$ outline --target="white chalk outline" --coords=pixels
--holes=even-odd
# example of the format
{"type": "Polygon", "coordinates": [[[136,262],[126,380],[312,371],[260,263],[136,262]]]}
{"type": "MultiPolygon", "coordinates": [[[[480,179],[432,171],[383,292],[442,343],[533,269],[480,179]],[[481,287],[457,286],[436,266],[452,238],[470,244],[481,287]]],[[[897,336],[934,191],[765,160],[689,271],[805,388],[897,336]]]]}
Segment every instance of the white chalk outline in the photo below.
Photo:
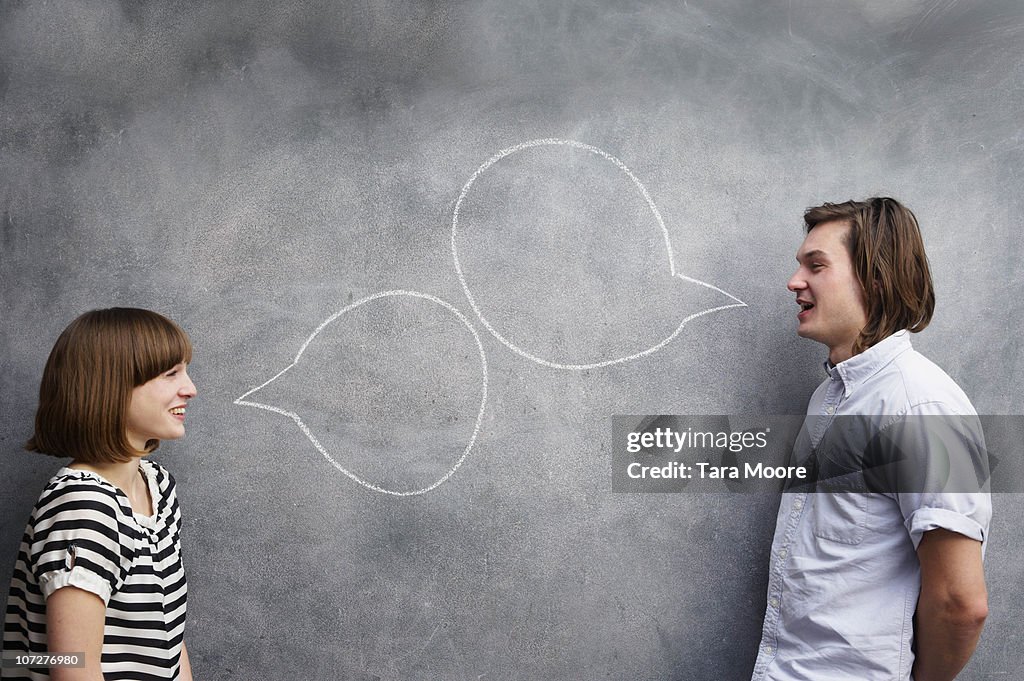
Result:
{"type": "Polygon", "coordinates": [[[477,169],[463,187],[453,210],[451,246],[456,271],[461,285],[473,310],[486,329],[498,340],[516,354],[542,365],[558,369],[583,370],[598,368],[631,361],[658,351],[674,339],[688,322],[703,315],[732,308],[747,307],[746,303],[729,293],[711,284],[676,272],[673,253],[668,232],[661,215],[646,188],[622,161],[597,147],[576,141],[552,138],[544,138],[527,141],[499,151],[477,169]],[[589,364],[563,364],[544,359],[527,352],[502,336],[484,317],[475,300],[466,281],[459,259],[456,241],[460,208],[472,185],[480,175],[501,159],[528,148],[551,145],[575,147],[595,154],[611,162],[627,175],[639,190],[650,208],[663,234],[670,267],[670,275],[714,290],[737,302],[688,315],[670,335],[652,347],[632,355],[589,364]]]}
{"type": "Polygon", "coordinates": [[[488,371],[486,355],[479,335],[467,318],[457,309],[446,301],[426,293],[408,290],[388,290],[371,295],[354,302],[332,315],[321,323],[302,345],[292,363],[267,381],[243,394],[234,401],[235,405],[249,406],[274,412],[291,418],[326,460],[339,471],[357,483],[373,491],[400,497],[420,495],[431,491],[451,478],[468,456],[480,431],[487,399],[488,371]],[[482,391],[480,407],[469,443],[458,460],[442,477],[427,487],[410,491],[398,491],[379,486],[356,475],[337,462],[321,444],[302,420],[299,415],[279,407],[246,400],[245,398],[272,383],[296,365],[309,345],[323,329],[343,315],[369,302],[389,296],[407,296],[424,299],[442,306],[454,314],[471,332],[479,350],[482,375],[482,391]]]}

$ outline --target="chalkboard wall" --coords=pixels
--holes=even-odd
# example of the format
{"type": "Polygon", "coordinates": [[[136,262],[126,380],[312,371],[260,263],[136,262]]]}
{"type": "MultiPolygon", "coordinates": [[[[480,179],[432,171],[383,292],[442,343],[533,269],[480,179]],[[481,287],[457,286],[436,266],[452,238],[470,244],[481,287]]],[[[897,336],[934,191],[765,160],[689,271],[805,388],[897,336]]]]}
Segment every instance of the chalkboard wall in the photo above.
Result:
{"type": "MultiPolygon", "coordinates": [[[[198,679],[743,679],[753,666],[765,602],[767,562],[777,496],[610,493],[612,414],[798,414],[822,375],[823,347],[796,337],[794,296],[786,290],[806,206],[886,193],[904,200],[920,218],[937,286],[938,314],[914,344],[957,379],[982,414],[1021,414],[1024,175],[1024,5],[1015,0],[976,3],[951,0],[558,2],[536,0],[319,2],[25,2],[0,4],[0,412],[0,583],[7,584],[27,514],[58,461],[26,452],[44,358],[62,327],[86,309],[119,305],[153,308],[182,323],[197,347],[190,371],[198,387],[185,440],[165,443],[154,457],[176,474],[185,516],[183,545],[190,582],[189,648],[198,679]]],[[[997,494],[987,565],[991,614],[979,649],[961,679],[1020,679],[1023,515],[1018,496],[997,494]]]]}

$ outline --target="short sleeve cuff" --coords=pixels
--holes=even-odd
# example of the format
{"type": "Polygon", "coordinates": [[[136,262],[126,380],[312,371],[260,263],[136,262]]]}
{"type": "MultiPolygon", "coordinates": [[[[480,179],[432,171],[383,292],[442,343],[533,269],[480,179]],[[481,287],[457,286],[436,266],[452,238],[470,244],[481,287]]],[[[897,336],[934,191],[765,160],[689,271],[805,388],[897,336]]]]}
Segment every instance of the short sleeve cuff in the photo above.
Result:
{"type": "Polygon", "coordinates": [[[972,518],[952,510],[941,508],[921,508],[914,512],[905,522],[916,550],[925,532],[937,529],[944,529],[984,543],[986,533],[984,527],[972,518]]]}
{"type": "Polygon", "coordinates": [[[63,570],[51,572],[40,575],[39,585],[45,599],[61,588],[67,586],[73,586],[97,595],[101,598],[105,605],[109,602],[111,594],[111,586],[105,579],[81,566],[76,566],[69,570],[63,570]]]}

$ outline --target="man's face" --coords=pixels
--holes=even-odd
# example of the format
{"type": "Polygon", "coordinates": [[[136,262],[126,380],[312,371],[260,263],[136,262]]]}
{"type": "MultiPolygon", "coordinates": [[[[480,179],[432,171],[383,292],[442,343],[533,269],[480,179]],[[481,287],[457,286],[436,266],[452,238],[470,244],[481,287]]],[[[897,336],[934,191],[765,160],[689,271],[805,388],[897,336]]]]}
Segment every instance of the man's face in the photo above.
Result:
{"type": "Polygon", "coordinates": [[[797,254],[798,268],[787,284],[788,289],[796,294],[801,310],[798,314],[798,334],[826,345],[830,349],[829,360],[836,364],[852,356],[852,345],[867,322],[867,312],[864,300],[844,238],[850,227],[844,222],[834,221],[819,224],[808,233],[797,254]]]}

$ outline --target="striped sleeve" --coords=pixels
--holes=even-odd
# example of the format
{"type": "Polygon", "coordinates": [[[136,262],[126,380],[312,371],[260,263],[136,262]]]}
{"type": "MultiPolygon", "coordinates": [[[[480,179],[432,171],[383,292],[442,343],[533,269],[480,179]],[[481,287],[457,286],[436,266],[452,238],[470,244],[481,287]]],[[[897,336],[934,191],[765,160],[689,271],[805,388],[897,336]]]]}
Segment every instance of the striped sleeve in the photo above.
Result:
{"type": "Polygon", "coordinates": [[[124,513],[115,492],[93,480],[86,479],[65,479],[45,491],[37,506],[32,523],[32,540],[30,546],[30,566],[45,598],[64,586],[74,586],[95,594],[107,604],[112,594],[120,589],[131,568],[136,551],[136,531],[121,520],[124,513]]]}

